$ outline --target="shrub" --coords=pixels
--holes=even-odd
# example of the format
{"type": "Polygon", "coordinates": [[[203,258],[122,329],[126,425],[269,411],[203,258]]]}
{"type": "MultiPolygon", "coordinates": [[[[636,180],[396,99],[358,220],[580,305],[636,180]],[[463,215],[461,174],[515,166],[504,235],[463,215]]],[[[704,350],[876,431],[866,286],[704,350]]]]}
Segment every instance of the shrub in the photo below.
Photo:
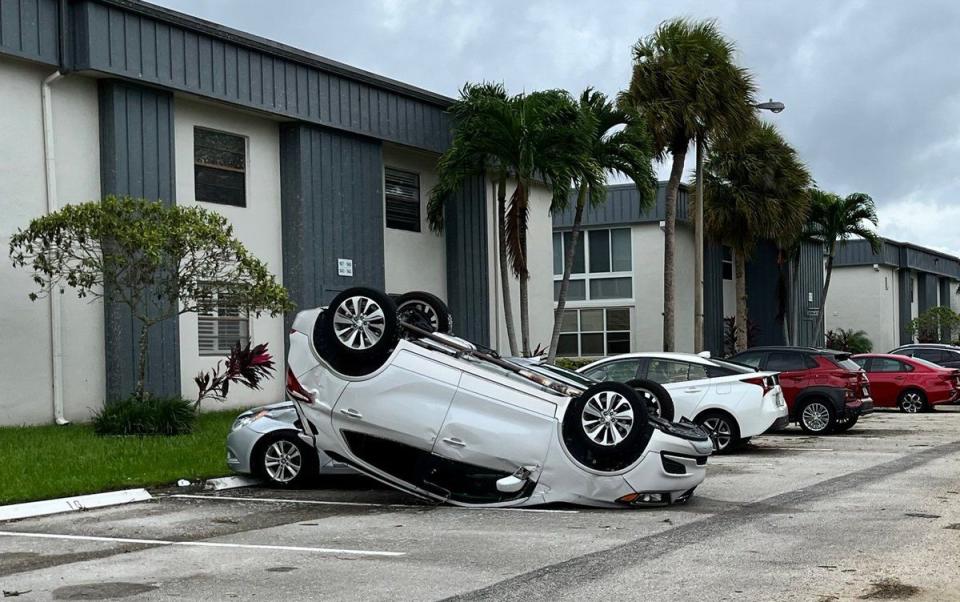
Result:
{"type": "Polygon", "coordinates": [[[558,367],[574,371],[593,362],[597,358],[583,358],[557,357],[554,363],[558,367]]]}
{"type": "Polygon", "coordinates": [[[947,307],[937,306],[927,310],[909,323],[908,328],[911,334],[919,343],[936,343],[942,340],[950,340],[952,335],[960,328],[960,315],[947,307]]]}
{"type": "Polygon", "coordinates": [[[839,329],[827,331],[825,335],[825,346],[830,349],[847,352],[853,354],[868,353],[872,351],[873,347],[872,341],[868,337],[865,331],[839,328],[839,329]]]}
{"type": "Polygon", "coordinates": [[[149,397],[140,401],[134,396],[123,400],[106,404],[94,417],[93,424],[95,433],[102,436],[117,435],[174,435],[187,434],[192,431],[196,417],[192,407],[192,402],[176,397],[149,397]]]}
{"type": "Polygon", "coordinates": [[[249,341],[244,347],[238,340],[226,359],[218,361],[211,371],[200,372],[194,380],[198,387],[198,397],[195,403],[195,409],[199,412],[201,402],[205,399],[211,399],[222,402],[226,400],[230,383],[239,383],[251,389],[261,389],[261,382],[273,376],[275,362],[268,352],[266,343],[251,348],[249,341]]]}

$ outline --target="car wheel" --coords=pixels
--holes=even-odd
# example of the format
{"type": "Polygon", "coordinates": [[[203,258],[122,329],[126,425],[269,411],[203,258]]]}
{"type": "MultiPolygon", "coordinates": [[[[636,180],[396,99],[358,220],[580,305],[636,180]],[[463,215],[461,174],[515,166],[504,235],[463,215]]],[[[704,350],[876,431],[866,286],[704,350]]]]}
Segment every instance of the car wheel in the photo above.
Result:
{"type": "Polygon", "coordinates": [[[399,320],[414,325],[431,332],[449,333],[451,329],[451,320],[448,307],[440,298],[430,293],[419,291],[412,291],[396,297],[397,312],[399,320]]]}
{"type": "Polygon", "coordinates": [[[715,452],[719,454],[732,452],[741,446],[740,432],[736,420],[724,412],[714,411],[708,411],[698,416],[694,421],[708,433],[714,445],[715,452]]]}
{"type": "Polygon", "coordinates": [[[668,391],[658,383],[649,380],[641,379],[633,379],[625,384],[635,390],[647,404],[648,413],[672,422],[674,420],[675,410],[671,397],[668,391]]]}
{"type": "Polygon", "coordinates": [[[805,433],[815,435],[821,435],[831,433],[836,425],[836,418],[834,410],[827,401],[820,399],[814,399],[804,403],[800,409],[798,422],[801,428],[805,433]]]}
{"type": "Polygon", "coordinates": [[[847,419],[842,420],[838,420],[836,425],[835,432],[839,433],[849,431],[858,421],[860,415],[855,415],[847,419]]]}
{"type": "Polygon", "coordinates": [[[648,422],[647,405],[632,388],[623,383],[609,382],[593,384],[580,396],[571,400],[564,415],[562,430],[565,446],[572,456],[585,467],[604,472],[618,471],[631,465],[644,453],[653,428],[648,422]]]}
{"type": "Polygon", "coordinates": [[[917,413],[923,411],[926,405],[926,400],[924,395],[921,391],[914,389],[910,389],[901,393],[898,400],[898,406],[902,412],[909,413],[917,413]]]}
{"type": "Polygon", "coordinates": [[[357,287],[345,290],[336,296],[317,321],[314,332],[314,344],[321,357],[340,373],[355,376],[366,375],[381,367],[396,346],[399,330],[396,305],[388,295],[373,289],[357,287]]]}
{"type": "Polygon", "coordinates": [[[272,486],[281,488],[296,487],[307,483],[318,475],[318,461],[315,451],[298,438],[296,433],[281,432],[268,435],[261,440],[255,448],[253,461],[254,473],[272,486]]]}

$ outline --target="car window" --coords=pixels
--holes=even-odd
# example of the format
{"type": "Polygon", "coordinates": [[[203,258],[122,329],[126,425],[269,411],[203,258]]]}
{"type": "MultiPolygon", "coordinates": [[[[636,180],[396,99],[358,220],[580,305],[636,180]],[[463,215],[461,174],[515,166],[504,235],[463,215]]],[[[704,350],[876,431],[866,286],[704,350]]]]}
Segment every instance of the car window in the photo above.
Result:
{"type": "Polygon", "coordinates": [[[913,361],[928,368],[936,369],[941,370],[944,368],[941,366],[920,358],[913,358],[913,361]]]}
{"type": "Polygon", "coordinates": [[[867,362],[868,362],[870,358],[851,358],[851,360],[857,364],[860,368],[864,369],[868,369],[867,366],[867,362]]]}
{"type": "Polygon", "coordinates": [[[649,361],[647,373],[647,379],[651,380],[657,383],[662,384],[681,382],[688,380],[689,369],[690,365],[686,362],[654,358],[649,361]]]}
{"type": "Polygon", "coordinates": [[[622,360],[609,362],[587,372],[586,375],[593,379],[601,381],[626,382],[636,378],[639,365],[639,360],[622,360]]]}
{"type": "Polygon", "coordinates": [[[767,370],[783,372],[784,371],[799,371],[806,370],[808,366],[806,361],[802,354],[795,352],[787,352],[779,351],[770,353],[766,366],[767,370]]]}
{"type": "Polygon", "coordinates": [[[889,358],[873,358],[870,367],[870,372],[887,372],[887,373],[908,371],[905,364],[897,360],[889,358]]]}
{"type": "Polygon", "coordinates": [[[701,364],[690,363],[688,365],[689,367],[687,380],[699,380],[708,378],[708,374],[707,367],[701,364]]]}
{"type": "Polygon", "coordinates": [[[934,363],[939,363],[944,360],[943,357],[944,354],[939,350],[935,349],[916,349],[914,355],[914,356],[934,363]]]}
{"type": "Polygon", "coordinates": [[[960,361],[960,353],[953,351],[943,351],[943,361],[955,362],[960,361]]]}
{"type": "Polygon", "coordinates": [[[763,354],[759,352],[745,352],[734,356],[730,359],[735,362],[756,368],[759,368],[763,357],[763,354]]]}

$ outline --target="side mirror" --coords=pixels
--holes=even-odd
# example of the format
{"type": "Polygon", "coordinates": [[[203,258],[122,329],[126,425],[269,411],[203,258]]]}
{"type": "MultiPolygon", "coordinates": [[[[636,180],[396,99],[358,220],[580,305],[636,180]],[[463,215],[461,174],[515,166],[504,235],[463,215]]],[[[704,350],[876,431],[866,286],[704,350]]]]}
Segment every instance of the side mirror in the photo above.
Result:
{"type": "Polygon", "coordinates": [[[498,491],[505,493],[514,493],[521,490],[527,481],[525,479],[521,479],[513,475],[512,475],[496,480],[496,487],[498,491]]]}

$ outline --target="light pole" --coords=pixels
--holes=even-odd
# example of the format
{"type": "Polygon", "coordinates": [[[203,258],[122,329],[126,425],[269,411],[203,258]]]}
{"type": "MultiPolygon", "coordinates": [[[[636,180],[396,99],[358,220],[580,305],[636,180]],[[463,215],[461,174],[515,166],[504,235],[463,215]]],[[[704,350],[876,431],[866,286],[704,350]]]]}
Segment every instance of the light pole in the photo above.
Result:
{"type": "MultiPolygon", "coordinates": [[[[698,131],[696,138],[696,174],[695,193],[697,202],[694,218],[695,256],[695,286],[694,313],[695,317],[694,332],[695,339],[694,348],[696,352],[704,351],[704,287],[703,270],[704,248],[703,185],[703,164],[705,152],[703,136],[703,131],[698,131]]],[[[782,102],[770,100],[764,102],[751,104],[756,110],[767,110],[773,113],[780,113],[786,108],[782,102]]]]}

